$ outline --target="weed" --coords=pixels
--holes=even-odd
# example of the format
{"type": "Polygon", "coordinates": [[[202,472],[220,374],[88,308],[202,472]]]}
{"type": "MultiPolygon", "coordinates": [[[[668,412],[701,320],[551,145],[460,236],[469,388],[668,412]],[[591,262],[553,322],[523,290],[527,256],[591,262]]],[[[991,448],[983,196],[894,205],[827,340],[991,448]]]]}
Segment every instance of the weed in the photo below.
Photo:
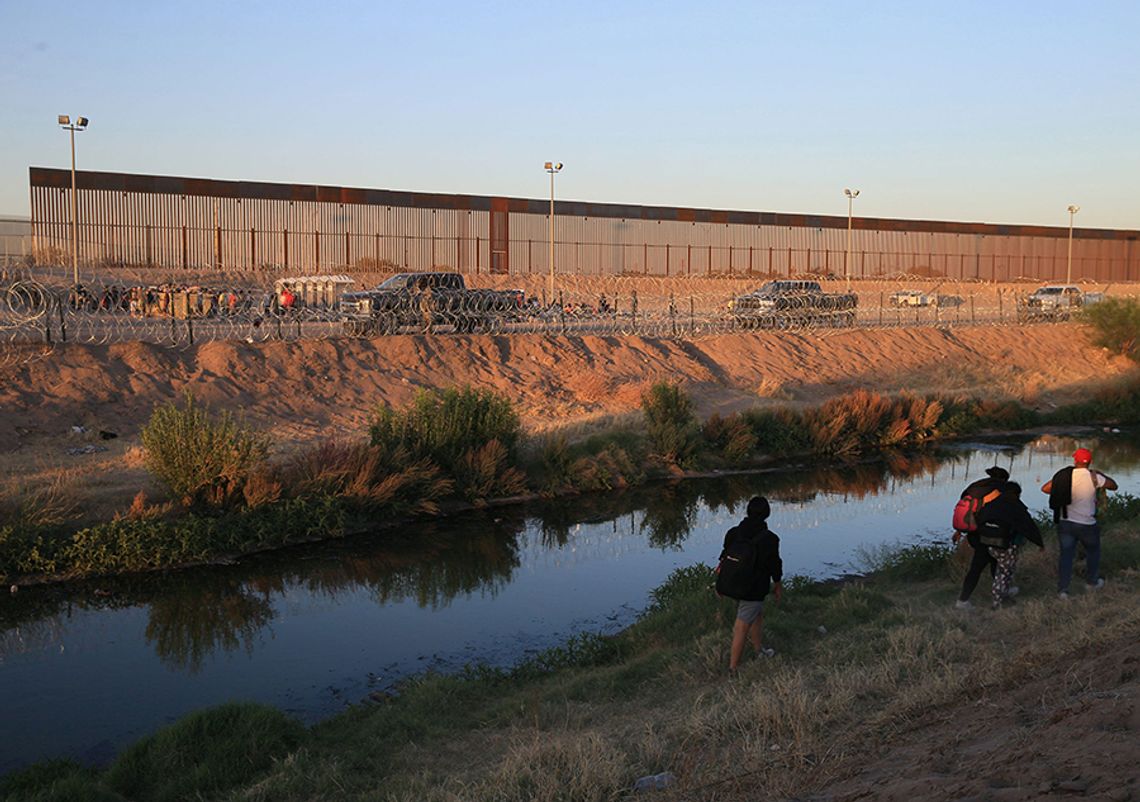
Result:
{"type": "Polygon", "coordinates": [[[783,408],[745,411],[742,416],[749,426],[757,441],[757,448],[766,454],[784,456],[807,453],[811,449],[812,438],[802,415],[793,410],[783,408]]]}
{"type": "Polygon", "coordinates": [[[383,407],[377,410],[370,427],[371,443],[378,448],[387,461],[397,464],[427,459],[442,469],[447,476],[455,477],[464,471],[462,463],[469,453],[476,451],[492,440],[498,441],[504,450],[508,460],[513,461],[520,432],[518,415],[506,398],[491,391],[463,387],[434,392],[421,391],[410,405],[402,409],[383,407]]]}
{"type": "Polygon", "coordinates": [[[925,580],[946,575],[954,550],[952,546],[941,542],[904,546],[884,544],[877,547],[860,547],[857,551],[861,565],[864,569],[891,580],[925,580]]]}
{"type": "Polygon", "coordinates": [[[161,802],[216,796],[232,788],[249,784],[273,765],[274,761],[300,746],[307,738],[304,726],[277,710],[250,703],[232,703],[192,714],[173,725],[137,743],[122,754],[107,771],[106,782],[112,788],[128,798],[161,802]]]}
{"type": "Polygon", "coordinates": [[[678,385],[658,382],[642,395],[642,406],[648,438],[657,456],[668,464],[689,465],[698,444],[698,427],[691,400],[678,385]]]}
{"type": "Polygon", "coordinates": [[[51,760],[0,778],[0,798],[28,802],[121,802],[122,798],[102,785],[97,772],[69,760],[51,760]]]}
{"type": "Polygon", "coordinates": [[[170,403],[156,409],[141,434],[147,467],[187,506],[225,506],[240,495],[248,476],[265,458],[268,452],[268,438],[241,426],[228,411],[214,417],[207,408],[199,405],[188,390],[182,407],[170,403]]]}
{"type": "Polygon", "coordinates": [[[1084,307],[1080,313],[1080,319],[1094,327],[1093,344],[1107,349],[1135,360],[1140,361],[1140,300],[1133,298],[1110,297],[1084,307]]]}
{"type": "Polygon", "coordinates": [[[735,415],[725,418],[715,413],[707,420],[702,428],[703,439],[716,450],[729,465],[745,465],[754,453],[759,441],[751,426],[741,415],[735,415]]]}

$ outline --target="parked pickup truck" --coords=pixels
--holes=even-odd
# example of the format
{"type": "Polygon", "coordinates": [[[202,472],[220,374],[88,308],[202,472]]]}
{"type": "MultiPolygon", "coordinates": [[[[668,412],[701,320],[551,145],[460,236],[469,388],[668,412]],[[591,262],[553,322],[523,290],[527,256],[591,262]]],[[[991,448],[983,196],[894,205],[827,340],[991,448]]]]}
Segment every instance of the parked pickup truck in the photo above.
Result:
{"type": "Polygon", "coordinates": [[[1025,299],[1022,306],[1023,316],[1027,318],[1067,319],[1079,308],[1103,299],[1103,293],[1086,293],[1074,285],[1047,285],[1039,288],[1025,299]]]}
{"type": "Polygon", "coordinates": [[[795,326],[814,325],[849,326],[855,322],[858,299],[854,293],[824,293],[818,281],[808,280],[776,280],[768,282],[752,293],[739,296],[730,302],[730,313],[735,323],[744,328],[766,327],[771,328],[787,328],[795,326]]]}
{"type": "Polygon", "coordinates": [[[523,292],[467,288],[461,274],[448,272],[413,272],[397,274],[371,290],[342,294],[340,304],[346,332],[355,335],[379,333],[395,333],[406,325],[426,329],[436,326],[453,325],[456,331],[469,332],[485,330],[520,315],[524,301],[523,292]]]}

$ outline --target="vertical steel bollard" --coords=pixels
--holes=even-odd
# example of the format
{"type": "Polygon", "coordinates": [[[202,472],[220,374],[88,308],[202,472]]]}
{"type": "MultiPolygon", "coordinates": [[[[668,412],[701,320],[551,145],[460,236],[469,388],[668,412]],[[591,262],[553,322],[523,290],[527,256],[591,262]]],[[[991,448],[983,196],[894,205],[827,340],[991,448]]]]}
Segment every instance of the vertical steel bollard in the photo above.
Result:
{"type": "MultiPolygon", "coordinates": [[[[61,341],[66,344],[67,341],[67,332],[63,304],[60,304],[59,309],[59,320],[61,341]]],[[[49,343],[50,341],[50,330],[49,332],[49,343]]]]}

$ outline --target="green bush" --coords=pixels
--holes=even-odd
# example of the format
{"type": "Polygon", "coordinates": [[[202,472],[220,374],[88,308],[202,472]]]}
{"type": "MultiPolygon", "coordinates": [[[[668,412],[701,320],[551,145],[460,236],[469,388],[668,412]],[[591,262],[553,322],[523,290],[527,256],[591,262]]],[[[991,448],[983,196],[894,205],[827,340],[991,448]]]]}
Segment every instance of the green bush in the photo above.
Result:
{"type": "Polygon", "coordinates": [[[1060,408],[1043,417],[1045,422],[1055,424],[1078,424],[1087,425],[1091,423],[1131,423],[1140,422],[1140,377],[1131,376],[1116,386],[1101,389],[1086,401],[1060,408]]]}
{"type": "Polygon", "coordinates": [[[371,444],[380,448],[388,462],[405,464],[426,459],[438,466],[453,479],[470,470],[468,462],[473,454],[493,440],[497,440],[504,450],[508,461],[513,463],[520,434],[519,418],[508,399],[491,391],[464,387],[438,391],[420,391],[412,403],[401,409],[382,407],[377,410],[370,427],[371,444]]]}
{"type": "Polygon", "coordinates": [[[109,786],[130,799],[151,802],[161,802],[214,797],[230,789],[251,784],[256,777],[271,768],[274,763],[299,747],[307,739],[307,732],[301,724],[275,709],[251,703],[233,703],[194,713],[129,748],[113,764],[105,777],[109,786]]]}
{"type": "Polygon", "coordinates": [[[776,409],[750,410],[743,413],[743,417],[756,438],[758,450],[772,456],[782,457],[807,453],[811,450],[812,438],[802,415],[792,409],[778,408],[776,409]]]}
{"type": "Polygon", "coordinates": [[[537,464],[531,471],[534,484],[541,492],[551,495],[567,492],[587,492],[609,490],[639,484],[644,478],[644,472],[637,466],[643,459],[644,444],[630,432],[613,432],[592,437],[580,443],[570,444],[564,435],[556,434],[542,441],[537,464]]]}
{"type": "Polygon", "coordinates": [[[973,398],[955,397],[938,399],[943,409],[936,426],[936,434],[940,437],[958,437],[988,430],[1013,431],[1031,428],[1041,423],[1041,416],[1032,410],[1014,401],[1003,401],[973,398]]]}
{"type": "Polygon", "coordinates": [[[187,506],[223,506],[238,498],[252,471],[263,462],[268,452],[268,439],[263,435],[252,431],[239,424],[229,411],[213,417],[208,408],[199,405],[188,391],[181,407],[171,403],[157,408],[142,431],[146,465],[187,506]]]}
{"type": "Polygon", "coordinates": [[[14,802],[121,802],[122,797],[100,785],[97,771],[81,766],[70,760],[50,760],[0,778],[0,798],[14,802]]]}
{"type": "Polygon", "coordinates": [[[730,465],[737,466],[747,464],[752,457],[758,444],[758,439],[749,423],[740,415],[724,417],[714,413],[705,423],[702,429],[704,440],[730,465]]]}
{"type": "Polygon", "coordinates": [[[949,571],[950,561],[955,551],[954,547],[947,542],[935,542],[926,544],[902,545],[881,544],[875,547],[864,547],[857,550],[863,568],[891,581],[900,580],[924,580],[943,576],[949,571]]]}
{"type": "Polygon", "coordinates": [[[679,386],[659,381],[643,394],[641,401],[649,441],[657,456],[668,463],[684,466],[690,464],[697,448],[699,427],[693,409],[692,402],[679,386]]]}
{"type": "Polygon", "coordinates": [[[1080,318],[1094,328],[1093,344],[1131,358],[1140,362],[1140,349],[1137,344],[1140,339],[1140,301],[1136,298],[1107,298],[1100,302],[1083,307],[1080,318]]]}

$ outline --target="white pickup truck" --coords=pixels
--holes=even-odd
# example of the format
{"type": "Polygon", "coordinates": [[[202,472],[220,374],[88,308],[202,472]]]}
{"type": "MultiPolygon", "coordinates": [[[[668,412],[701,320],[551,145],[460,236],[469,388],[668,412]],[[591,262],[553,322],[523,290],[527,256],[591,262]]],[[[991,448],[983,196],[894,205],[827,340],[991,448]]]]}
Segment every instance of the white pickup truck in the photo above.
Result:
{"type": "Polygon", "coordinates": [[[1065,285],[1046,285],[1039,288],[1025,299],[1024,308],[1025,318],[1068,319],[1079,308],[1103,300],[1103,293],[1085,293],[1076,285],[1067,284],[1065,285]]]}

